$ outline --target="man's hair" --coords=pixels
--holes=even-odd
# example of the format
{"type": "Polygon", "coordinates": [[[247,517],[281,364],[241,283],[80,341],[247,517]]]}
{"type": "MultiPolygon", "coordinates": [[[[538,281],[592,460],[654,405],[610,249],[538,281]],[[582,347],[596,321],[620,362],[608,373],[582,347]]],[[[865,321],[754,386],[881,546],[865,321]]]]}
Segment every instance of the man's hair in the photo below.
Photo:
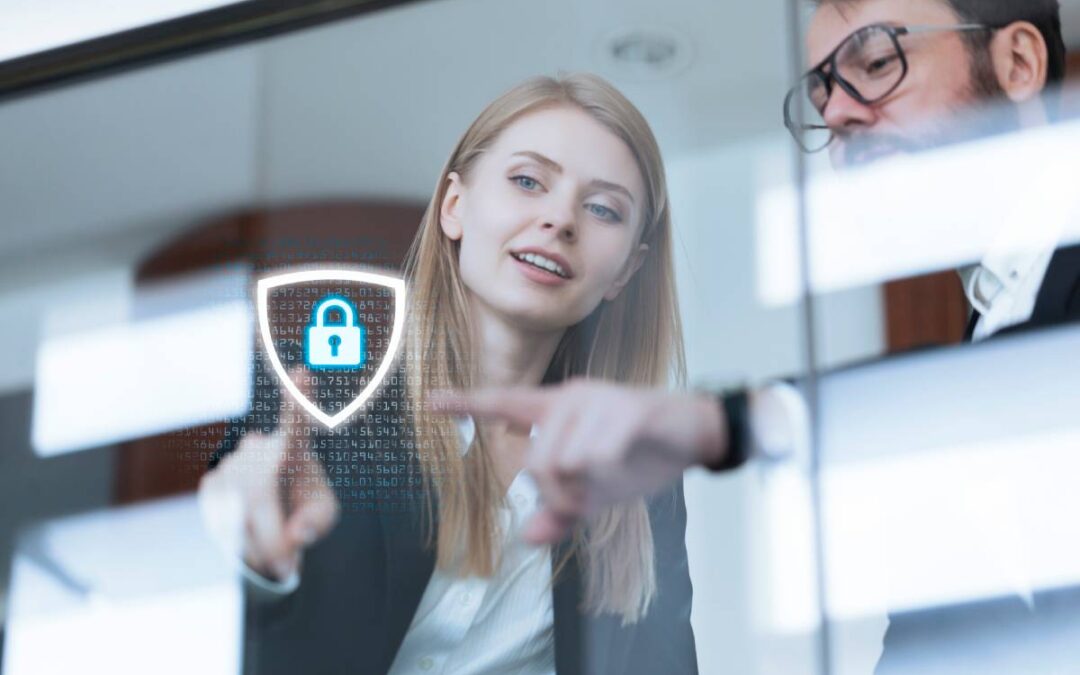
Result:
{"type": "MultiPolygon", "coordinates": [[[[1027,21],[1038,29],[1046,42],[1048,53],[1047,85],[1058,85],[1065,79],[1066,53],[1060,19],[1060,5],[1058,0],[939,0],[951,8],[963,22],[977,23],[996,28],[1001,28],[1018,21],[1027,21]]],[[[988,32],[964,33],[964,38],[976,55],[985,53],[993,36],[988,32]]],[[[858,0],[813,0],[813,4],[820,5],[835,3],[857,4],[858,0]]]]}
{"type": "MultiPolygon", "coordinates": [[[[1059,85],[1065,79],[1066,51],[1062,33],[1059,0],[944,0],[960,17],[963,21],[983,24],[996,28],[1001,28],[1018,21],[1026,21],[1034,25],[1042,34],[1048,50],[1047,85],[1059,85]]],[[[989,45],[992,35],[988,33],[977,32],[964,35],[971,46],[984,51],[989,45]]]]}

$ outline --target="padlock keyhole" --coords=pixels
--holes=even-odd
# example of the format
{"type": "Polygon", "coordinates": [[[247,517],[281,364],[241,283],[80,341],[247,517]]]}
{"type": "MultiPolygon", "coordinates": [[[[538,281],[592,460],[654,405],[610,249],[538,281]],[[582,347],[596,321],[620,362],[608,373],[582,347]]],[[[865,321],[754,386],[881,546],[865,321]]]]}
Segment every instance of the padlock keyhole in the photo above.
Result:
{"type": "Polygon", "coordinates": [[[338,348],[342,341],[341,337],[337,335],[331,335],[328,340],[329,344],[331,348],[331,356],[335,357],[338,356],[338,348]]]}

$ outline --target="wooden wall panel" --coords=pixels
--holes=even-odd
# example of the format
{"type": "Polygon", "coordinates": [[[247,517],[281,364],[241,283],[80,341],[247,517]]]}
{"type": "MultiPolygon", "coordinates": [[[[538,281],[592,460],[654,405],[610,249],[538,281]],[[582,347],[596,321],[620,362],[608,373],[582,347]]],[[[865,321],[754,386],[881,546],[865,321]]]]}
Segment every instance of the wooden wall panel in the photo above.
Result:
{"type": "Polygon", "coordinates": [[[968,307],[958,275],[952,270],[943,272],[889,282],[884,287],[887,352],[898,353],[924,347],[954,344],[962,341],[968,318],[968,307]]]}

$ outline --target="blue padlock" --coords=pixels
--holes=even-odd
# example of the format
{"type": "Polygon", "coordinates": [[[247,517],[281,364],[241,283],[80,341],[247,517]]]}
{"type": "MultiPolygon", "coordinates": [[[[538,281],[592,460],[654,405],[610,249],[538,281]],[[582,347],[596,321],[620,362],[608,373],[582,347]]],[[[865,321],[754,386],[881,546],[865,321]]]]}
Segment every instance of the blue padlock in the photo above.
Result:
{"type": "Polygon", "coordinates": [[[361,369],[365,359],[365,328],[356,321],[356,308],[350,301],[340,295],[328,295],[318,302],[312,312],[312,320],[306,329],[305,338],[305,359],[308,366],[314,369],[361,369]],[[332,307],[340,310],[342,317],[341,323],[328,324],[326,320],[327,313],[332,307]]]}

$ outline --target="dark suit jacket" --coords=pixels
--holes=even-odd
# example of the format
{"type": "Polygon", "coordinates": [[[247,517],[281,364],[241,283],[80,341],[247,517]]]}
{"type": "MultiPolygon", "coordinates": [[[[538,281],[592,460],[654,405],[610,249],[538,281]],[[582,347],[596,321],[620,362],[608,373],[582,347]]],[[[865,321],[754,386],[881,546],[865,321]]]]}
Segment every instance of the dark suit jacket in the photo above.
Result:
{"type": "MultiPolygon", "coordinates": [[[[386,480],[416,470],[402,413],[403,388],[390,381],[368,406],[368,415],[345,429],[320,435],[316,443],[342,506],[342,519],[333,531],[305,552],[299,589],[286,596],[275,597],[249,589],[246,605],[244,672],[260,674],[351,674],[385,673],[393,662],[434,568],[434,552],[425,545],[422,505],[411,488],[386,480]],[[377,447],[380,454],[362,452],[377,447]]],[[[690,624],[691,590],[684,539],[686,516],[681,483],[649,504],[656,552],[658,595],[645,620],[624,628],[617,617],[588,615],[582,609],[581,570],[573,557],[552,585],[556,666],[559,675],[595,674],[680,674],[697,672],[694,639],[690,624]]],[[[256,370],[255,406],[224,443],[220,454],[229,453],[245,430],[272,428],[280,405],[277,385],[259,366],[256,370]]]]}
{"type": "MultiPolygon", "coordinates": [[[[1047,590],[1035,593],[1031,607],[1017,596],[990,599],[970,604],[890,615],[890,624],[884,639],[884,650],[876,670],[879,675],[917,672],[923,675],[942,673],[1042,673],[1073,672],[1080,663],[1080,591],[1072,588],[1047,590]]],[[[1080,246],[1059,249],[1053,257],[1039,292],[1030,320],[997,333],[989,339],[1080,321],[1080,246]]],[[[973,317],[968,330],[969,340],[977,317],[973,317]]]]}
{"type": "MultiPolygon", "coordinates": [[[[1028,321],[1004,329],[994,334],[991,339],[1041,328],[1045,328],[1080,320],[1080,245],[1058,249],[1052,258],[1037,296],[1036,304],[1028,321]]],[[[970,341],[974,331],[978,317],[974,313],[969,322],[965,338],[970,341]]]]}

